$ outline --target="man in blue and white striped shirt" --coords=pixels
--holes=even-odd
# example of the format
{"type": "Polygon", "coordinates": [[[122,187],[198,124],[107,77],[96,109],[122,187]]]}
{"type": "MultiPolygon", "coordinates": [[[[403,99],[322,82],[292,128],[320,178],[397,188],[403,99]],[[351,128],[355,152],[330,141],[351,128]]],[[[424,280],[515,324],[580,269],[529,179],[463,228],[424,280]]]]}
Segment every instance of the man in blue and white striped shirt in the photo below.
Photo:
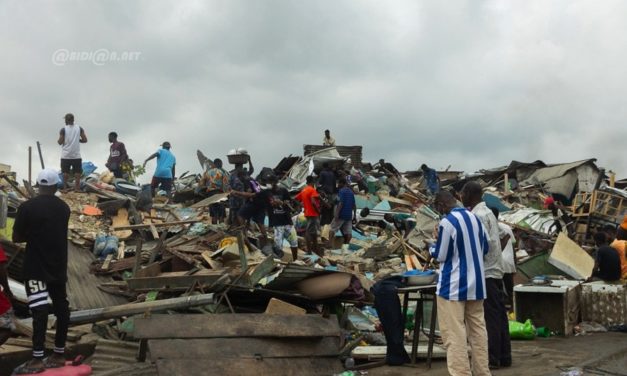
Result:
{"type": "Polygon", "coordinates": [[[447,366],[450,375],[471,375],[471,365],[468,358],[467,341],[471,344],[472,375],[490,375],[488,364],[488,345],[483,306],[483,300],[486,296],[483,258],[488,251],[488,238],[482,224],[476,216],[464,208],[459,208],[454,197],[448,191],[441,191],[436,195],[435,207],[438,212],[446,214],[439,224],[438,239],[435,247],[431,249],[431,256],[440,262],[440,271],[437,288],[438,321],[447,354],[447,366]]]}

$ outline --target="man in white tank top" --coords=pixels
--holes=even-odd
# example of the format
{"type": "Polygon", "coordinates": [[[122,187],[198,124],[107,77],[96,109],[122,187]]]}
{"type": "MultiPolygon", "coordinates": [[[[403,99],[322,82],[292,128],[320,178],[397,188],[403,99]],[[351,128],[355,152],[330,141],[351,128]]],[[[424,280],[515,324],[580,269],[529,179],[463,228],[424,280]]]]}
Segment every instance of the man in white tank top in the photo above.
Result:
{"type": "Polygon", "coordinates": [[[58,141],[58,144],[62,146],[61,161],[61,168],[64,180],[63,182],[66,189],[69,185],[70,172],[74,175],[75,190],[79,192],[82,170],[82,161],[80,151],[80,143],[87,143],[87,138],[85,132],[80,126],[74,124],[74,115],[69,113],[64,116],[66,126],[61,129],[58,141]]]}

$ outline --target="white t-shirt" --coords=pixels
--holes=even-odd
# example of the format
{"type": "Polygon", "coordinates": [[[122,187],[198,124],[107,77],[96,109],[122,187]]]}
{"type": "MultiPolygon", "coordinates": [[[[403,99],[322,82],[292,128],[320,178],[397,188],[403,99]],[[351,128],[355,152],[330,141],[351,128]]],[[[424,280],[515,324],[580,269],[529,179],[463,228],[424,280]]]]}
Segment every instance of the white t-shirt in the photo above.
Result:
{"type": "Polygon", "coordinates": [[[61,159],[81,159],[80,148],[80,136],[81,130],[80,126],[75,124],[73,125],[66,125],[63,130],[64,130],[64,142],[62,146],[62,150],[61,159]]]}
{"type": "Polygon", "coordinates": [[[503,273],[516,273],[516,266],[514,256],[513,243],[515,239],[514,235],[510,226],[504,223],[498,222],[500,239],[508,235],[511,236],[510,237],[502,253],[503,267],[503,273]]]}

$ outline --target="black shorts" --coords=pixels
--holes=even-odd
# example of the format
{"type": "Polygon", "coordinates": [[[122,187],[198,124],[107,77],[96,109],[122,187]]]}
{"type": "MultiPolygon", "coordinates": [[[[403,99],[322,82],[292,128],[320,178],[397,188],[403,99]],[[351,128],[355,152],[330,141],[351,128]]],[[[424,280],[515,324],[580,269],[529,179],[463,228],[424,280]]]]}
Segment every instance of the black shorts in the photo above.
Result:
{"type": "Polygon", "coordinates": [[[171,192],[173,179],[169,178],[165,178],[155,177],[153,176],[151,183],[152,190],[156,190],[160,188],[165,191],[169,194],[171,192]]]}
{"type": "Polygon", "coordinates": [[[265,214],[265,210],[261,209],[254,205],[247,203],[238,211],[238,215],[246,220],[250,220],[252,219],[255,223],[260,224],[264,224],[265,214]]]}
{"type": "Polygon", "coordinates": [[[78,158],[80,159],[61,159],[61,169],[62,173],[67,173],[67,174],[71,173],[76,174],[82,174],[82,159],[78,158]]]}

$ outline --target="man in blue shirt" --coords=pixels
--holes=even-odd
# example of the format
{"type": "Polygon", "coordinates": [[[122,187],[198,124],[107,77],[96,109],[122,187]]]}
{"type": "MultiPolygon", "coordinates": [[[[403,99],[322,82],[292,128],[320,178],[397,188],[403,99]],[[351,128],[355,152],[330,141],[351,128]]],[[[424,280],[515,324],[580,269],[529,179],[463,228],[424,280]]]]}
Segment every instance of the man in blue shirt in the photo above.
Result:
{"type": "Polygon", "coordinates": [[[171,144],[167,141],[162,144],[162,148],[160,149],[145,160],[143,164],[144,168],[145,168],[147,162],[157,157],[157,166],[151,182],[152,195],[154,196],[157,189],[161,188],[170,196],[172,188],[172,184],[175,174],[175,169],[176,159],[170,150],[171,144]]]}
{"type": "Polygon", "coordinates": [[[429,168],[426,164],[422,164],[421,167],[423,174],[424,179],[427,184],[427,189],[430,194],[434,195],[438,193],[440,186],[440,182],[439,178],[435,169],[429,168]]]}
{"type": "Polygon", "coordinates": [[[437,290],[438,321],[447,354],[447,367],[450,375],[472,375],[490,375],[488,356],[488,343],[484,312],[483,301],[486,297],[486,292],[483,259],[489,248],[488,237],[480,220],[467,209],[458,207],[456,199],[448,191],[440,191],[436,196],[434,205],[437,211],[447,215],[440,221],[436,246],[430,250],[431,256],[439,261],[440,266],[437,290]],[[471,363],[468,358],[467,341],[471,347],[471,363]]]}
{"type": "Polygon", "coordinates": [[[352,226],[356,216],[356,206],[354,193],[348,184],[345,178],[341,178],[338,182],[339,191],[338,192],[338,203],[336,208],[335,215],[330,225],[329,240],[329,248],[331,248],[334,236],[337,231],[340,229],[344,239],[344,248],[347,248],[352,238],[352,226]]]}

